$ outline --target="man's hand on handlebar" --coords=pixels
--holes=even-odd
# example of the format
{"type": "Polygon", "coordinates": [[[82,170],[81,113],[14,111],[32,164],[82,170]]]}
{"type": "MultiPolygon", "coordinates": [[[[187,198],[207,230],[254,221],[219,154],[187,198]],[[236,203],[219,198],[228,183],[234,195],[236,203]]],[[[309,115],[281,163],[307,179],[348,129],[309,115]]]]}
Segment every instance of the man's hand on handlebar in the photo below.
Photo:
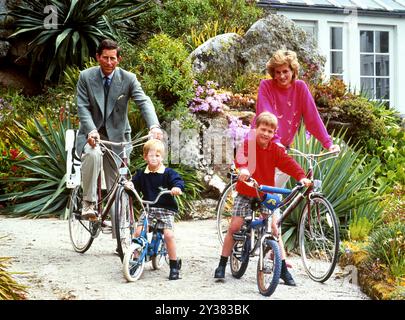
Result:
{"type": "Polygon", "coordinates": [[[95,148],[97,143],[100,139],[100,137],[99,133],[95,130],[88,134],[87,143],[93,148],[95,148]]]}
{"type": "Polygon", "coordinates": [[[148,134],[150,138],[151,139],[155,139],[162,140],[163,138],[163,131],[158,127],[155,127],[151,128],[148,134]]]}

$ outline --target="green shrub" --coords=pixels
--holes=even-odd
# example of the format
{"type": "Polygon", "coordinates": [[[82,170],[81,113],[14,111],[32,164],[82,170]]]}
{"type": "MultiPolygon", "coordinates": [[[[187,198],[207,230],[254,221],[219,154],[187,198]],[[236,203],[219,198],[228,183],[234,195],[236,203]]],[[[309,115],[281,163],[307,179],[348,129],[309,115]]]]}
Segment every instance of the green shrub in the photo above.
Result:
{"type": "Polygon", "coordinates": [[[382,220],[386,223],[400,223],[405,224],[405,184],[397,184],[392,188],[391,192],[387,193],[383,195],[383,199],[381,203],[381,207],[385,209],[384,210],[382,216],[382,220]]]}
{"type": "Polygon", "coordinates": [[[151,98],[155,106],[159,119],[164,119],[168,120],[180,117],[188,111],[187,106],[188,101],[193,95],[193,81],[191,65],[187,59],[188,54],[180,40],[170,38],[165,34],[158,34],[149,40],[146,46],[139,55],[139,64],[137,67],[137,72],[140,76],[140,80],[145,91],[151,98]]]}
{"type": "Polygon", "coordinates": [[[349,226],[349,234],[350,240],[355,241],[364,241],[368,236],[373,227],[373,223],[365,216],[361,216],[359,217],[355,214],[350,221],[349,226]]]}
{"type": "Polygon", "coordinates": [[[356,95],[351,92],[341,80],[333,78],[325,83],[319,83],[311,85],[311,91],[323,119],[328,120],[328,130],[344,128],[348,128],[345,139],[352,147],[361,146],[363,154],[367,155],[370,160],[374,158],[380,159],[381,163],[376,172],[376,180],[379,185],[388,185],[392,187],[395,183],[405,184],[405,169],[403,165],[405,161],[405,134],[404,130],[401,126],[401,121],[399,114],[396,110],[387,108],[384,103],[370,100],[362,96],[356,95]]]}
{"type": "MultiPolygon", "coordinates": [[[[192,51],[199,43],[194,40],[200,35],[207,31],[207,26],[213,26],[217,24],[216,33],[209,32],[210,36],[227,32],[236,32],[241,33],[246,30],[263,15],[262,9],[258,8],[255,3],[244,0],[167,0],[165,1],[156,1],[152,8],[143,14],[138,21],[140,27],[152,33],[156,33],[163,32],[174,38],[183,38],[192,51]]],[[[204,39],[208,36],[205,34],[204,39]]]]}
{"type": "Polygon", "coordinates": [[[392,224],[385,225],[381,228],[373,232],[370,236],[369,245],[366,249],[370,255],[370,259],[374,260],[378,260],[386,266],[393,276],[397,278],[399,281],[405,277],[405,224],[401,223],[390,223],[392,224]]]}

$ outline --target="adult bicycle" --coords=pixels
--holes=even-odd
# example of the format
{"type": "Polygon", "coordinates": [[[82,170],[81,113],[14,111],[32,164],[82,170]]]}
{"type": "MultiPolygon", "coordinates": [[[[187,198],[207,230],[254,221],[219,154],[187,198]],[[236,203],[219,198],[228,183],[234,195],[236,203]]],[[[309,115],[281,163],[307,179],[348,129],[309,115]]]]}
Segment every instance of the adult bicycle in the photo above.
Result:
{"type": "MultiPolygon", "coordinates": [[[[144,211],[143,222],[141,232],[137,237],[133,238],[130,245],[125,252],[122,268],[124,276],[128,282],[133,282],[139,279],[143,273],[144,269],[145,263],[151,261],[154,270],[160,269],[163,263],[165,262],[169,265],[168,253],[162,229],[157,228],[157,220],[153,219],[152,225],[149,225],[148,218],[150,211],[150,205],[157,203],[160,197],[165,194],[170,194],[171,190],[163,190],[159,193],[154,201],[142,200],[135,189],[131,189],[131,192],[143,206],[143,213],[144,211]]],[[[181,266],[181,259],[178,263],[180,270],[181,266]]]]}
{"type": "Polygon", "coordinates": [[[125,191],[124,184],[131,176],[128,166],[126,152],[126,148],[130,146],[138,146],[149,137],[145,136],[129,142],[115,142],[99,140],[98,143],[103,153],[109,153],[113,159],[117,159],[120,164],[117,168],[117,174],[111,188],[105,193],[102,187],[101,172],[97,181],[97,200],[96,205],[97,221],[90,221],[81,217],[83,193],[81,185],[77,184],[71,191],[66,209],[68,213],[69,229],[70,239],[73,247],[76,252],[83,253],[87,251],[91,246],[94,240],[101,233],[109,233],[114,232],[117,242],[117,246],[116,250],[122,261],[125,250],[130,245],[135,224],[134,215],[133,202],[130,195],[125,191]],[[114,146],[119,147],[123,150],[121,154],[116,154],[106,146],[114,146]],[[115,210],[110,210],[114,204],[115,210]],[[111,228],[108,222],[109,218],[111,223],[111,228]]]}
{"type": "MultiPolygon", "coordinates": [[[[307,178],[313,180],[313,185],[307,188],[298,186],[291,190],[282,188],[277,189],[289,190],[288,196],[283,200],[279,207],[283,210],[278,221],[278,226],[296,209],[301,202],[303,206],[300,217],[298,232],[298,243],[302,261],[306,272],[311,279],[318,282],[325,282],[332,274],[335,268],[337,262],[340,237],[339,234],[339,225],[333,207],[326,197],[322,193],[322,181],[319,179],[314,179],[314,170],[323,161],[336,157],[339,152],[328,152],[321,154],[307,154],[291,148],[290,151],[293,155],[301,156],[307,161],[308,165],[307,178]]],[[[237,181],[234,176],[232,180],[224,190],[217,206],[217,229],[219,238],[222,243],[232,216],[233,201],[236,196],[235,186],[237,181]]],[[[250,241],[254,242],[260,238],[254,235],[255,229],[251,229],[250,241]]]]}

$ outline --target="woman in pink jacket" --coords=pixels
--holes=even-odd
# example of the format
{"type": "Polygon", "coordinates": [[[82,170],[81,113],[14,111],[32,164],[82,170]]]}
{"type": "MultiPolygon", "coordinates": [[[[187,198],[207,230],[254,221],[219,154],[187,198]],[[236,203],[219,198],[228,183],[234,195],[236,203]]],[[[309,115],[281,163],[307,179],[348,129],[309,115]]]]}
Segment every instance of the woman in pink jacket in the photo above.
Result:
{"type": "MultiPolygon", "coordinates": [[[[300,66],[295,52],[287,50],[277,50],[268,62],[266,68],[272,79],[262,80],[259,86],[256,107],[256,117],[264,111],[272,112],[278,119],[278,129],[273,141],[284,147],[288,148],[292,144],[302,119],[306,129],[311,134],[321,143],[324,148],[330,151],[340,151],[339,145],[334,145],[331,138],[328,134],[326,128],[321,119],[313,98],[305,82],[297,79],[300,66]]],[[[280,177],[276,177],[276,186],[284,186],[288,178],[288,176],[283,179],[280,177]]]]}
{"type": "MultiPolygon", "coordinates": [[[[339,145],[333,144],[332,139],[329,135],[316,107],[314,100],[305,82],[297,79],[300,66],[295,52],[288,50],[277,50],[267,63],[266,68],[272,79],[262,80],[259,86],[256,107],[256,117],[261,113],[265,111],[273,113],[278,118],[278,128],[272,141],[287,149],[291,145],[298,130],[302,119],[306,129],[312,135],[321,143],[324,148],[330,151],[340,151],[339,145]]],[[[275,186],[283,188],[290,177],[276,168],[275,186]]],[[[288,285],[296,285],[292,278],[284,282],[288,285]]],[[[279,244],[285,257],[284,247],[280,236],[279,244]]],[[[255,122],[254,120],[252,127],[254,127],[255,122]]]]}

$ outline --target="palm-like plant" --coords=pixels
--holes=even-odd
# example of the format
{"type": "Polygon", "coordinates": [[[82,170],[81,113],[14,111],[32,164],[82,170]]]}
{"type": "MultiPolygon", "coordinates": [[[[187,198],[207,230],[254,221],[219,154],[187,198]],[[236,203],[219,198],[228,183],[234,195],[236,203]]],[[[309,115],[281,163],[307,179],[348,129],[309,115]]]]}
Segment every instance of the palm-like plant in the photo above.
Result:
{"type": "Polygon", "coordinates": [[[19,192],[14,192],[0,196],[0,201],[8,201],[10,205],[5,208],[6,212],[14,214],[21,214],[35,216],[62,213],[66,205],[68,198],[68,191],[65,186],[66,159],[65,142],[65,131],[71,127],[70,118],[65,118],[61,121],[54,122],[44,110],[45,116],[46,126],[42,125],[37,119],[33,119],[34,125],[24,125],[16,121],[15,124],[33,140],[33,147],[28,146],[26,141],[20,136],[12,132],[12,139],[22,150],[26,158],[16,163],[16,165],[23,168],[30,173],[28,176],[20,177],[8,177],[6,182],[10,183],[14,182],[19,183],[23,183],[27,185],[27,189],[19,192]]]}
{"type": "MultiPolygon", "coordinates": [[[[362,207],[369,205],[379,199],[377,192],[371,188],[372,179],[373,175],[380,163],[378,159],[369,163],[365,163],[366,156],[360,157],[361,150],[355,151],[343,142],[344,135],[340,131],[337,135],[337,142],[341,147],[342,150],[338,158],[320,163],[314,174],[315,178],[322,176],[322,191],[334,207],[335,212],[341,224],[341,235],[345,230],[347,222],[350,217],[353,210],[362,210],[362,207]]],[[[283,223],[283,239],[288,249],[293,249],[297,241],[297,228],[302,208],[295,209],[291,216],[283,223]]],[[[301,128],[300,133],[295,137],[294,148],[306,153],[320,153],[323,149],[320,143],[313,136],[307,141],[305,129],[301,128]]],[[[297,156],[296,161],[306,170],[308,165],[303,158],[297,156]]],[[[289,188],[296,182],[290,179],[289,184],[289,188]]]]}
{"type": "Polygon", "coordinates": [[[82,67],[87,59],[95,54],[96,49],[100,41],[105,38],[116,39],[119,29],[128,29],[130,20],[135,18],[148,7],[149,0],[142,1],[132,0],[49,0],[26,0],[6,13],[15,19],[16,32],[10,37],[24,37],[30,39],[28,53],[31,63],[31,74],[36,67],[46,71],[44,79],[59,81],[67,64],[82,67]],[[47,7],[54,11],[43,10],[47,7]]]}

